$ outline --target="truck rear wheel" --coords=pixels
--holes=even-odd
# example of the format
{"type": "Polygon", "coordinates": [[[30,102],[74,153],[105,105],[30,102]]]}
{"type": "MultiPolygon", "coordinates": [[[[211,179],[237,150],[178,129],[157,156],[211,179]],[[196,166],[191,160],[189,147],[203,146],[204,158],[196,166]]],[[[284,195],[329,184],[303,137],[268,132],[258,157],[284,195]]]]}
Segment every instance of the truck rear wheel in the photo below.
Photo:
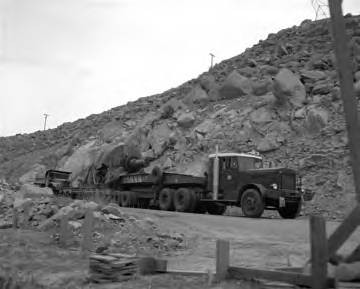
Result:
{"type": "Polygon", "coordinates": [[[165,188],[161,190],[159,194],[159,206],[161,210],[172,211],[174,210],[174,190],[173,190],[169,188],[165,188]]]}
{"type": "Polygon", "coordinates": [[[265,207],[263,199],[259,191],[251,188],[244,191],[241,198],[241,206],[243,214],[247,217],[256,218],[260,217],[263,213],[265,207]]]}
{"type": "Polygon", "coordinates": [[[300,200],[299,202],[295,203],[289,203],[284,207],[279,208],[278,211],[280,216],[285,219],[293,219],[299,216],[301,209],[302,205],[302,201],[300,200]]]}
{"type": "Polygon", "coordinates": [[[192,190],[185,188],[180,188],[175,192],[174,197],[174,202],[175,210],[179,212],[193,212],[196,206],[196,198],[195,194],[192,190]]]}
{"type": "Polygon", "coordinates": [[[124,191],[122,192],[121,193],[121,205],[124,207],[136,207],[137,203],[137,197],[135,192],[131,191],[124,191]]]}

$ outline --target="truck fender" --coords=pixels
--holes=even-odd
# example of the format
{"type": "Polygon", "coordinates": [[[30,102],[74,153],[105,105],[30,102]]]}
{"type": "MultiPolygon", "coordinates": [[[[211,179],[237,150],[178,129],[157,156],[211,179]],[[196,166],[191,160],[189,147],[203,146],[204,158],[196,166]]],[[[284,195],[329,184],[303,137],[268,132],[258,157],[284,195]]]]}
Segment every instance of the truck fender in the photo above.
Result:
{"type": "Polygon", "coordinates": [[[266,192],[266,188],[261,184],[251,183],[252,184],[247,184],[240,189],[238,197],[238,202],[240,203],[242,195],[244,191],[251,188],[254,189],[258,190],[263,198],[264,198],[266,192]]]}

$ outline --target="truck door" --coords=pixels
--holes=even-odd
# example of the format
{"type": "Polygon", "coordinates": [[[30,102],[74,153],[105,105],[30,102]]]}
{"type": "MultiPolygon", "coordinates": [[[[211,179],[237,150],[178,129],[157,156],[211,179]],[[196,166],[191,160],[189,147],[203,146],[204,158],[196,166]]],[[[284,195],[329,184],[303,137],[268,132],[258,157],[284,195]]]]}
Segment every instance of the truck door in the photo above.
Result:
{"type": "Polygon", "coordinates": [[[238,166],[238,162],[237,157],[222,157],[224,158],[220,158],[219,168],[220,166],[219,173],[220,174],[219,181],[219,190],[223,195],[223,199],[236,200],[237,190],[238,166]]]}

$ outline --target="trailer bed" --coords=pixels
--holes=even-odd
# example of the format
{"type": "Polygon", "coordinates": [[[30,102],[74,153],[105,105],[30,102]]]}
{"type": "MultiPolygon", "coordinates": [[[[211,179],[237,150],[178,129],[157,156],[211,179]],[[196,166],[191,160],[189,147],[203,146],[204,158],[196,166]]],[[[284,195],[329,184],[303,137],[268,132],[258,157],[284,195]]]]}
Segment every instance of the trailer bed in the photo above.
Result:
{"type": "MultiPolygon", "coordinates": [[[[170,186],[174,185],[183,186],[203,186],[205,183],[205,177],[198,177],[190,175],[181,174],[164,172],[160,178],[162,179],[161,182],[163,186],[170,186]]],[[[119,177],[117,184],[130,186],[133,185],[145,186],[146,185],[154,185],[158,183],[160,177],[145,173],[140,174],[138,173],[133,174],[129,174],[119,177]]]]}

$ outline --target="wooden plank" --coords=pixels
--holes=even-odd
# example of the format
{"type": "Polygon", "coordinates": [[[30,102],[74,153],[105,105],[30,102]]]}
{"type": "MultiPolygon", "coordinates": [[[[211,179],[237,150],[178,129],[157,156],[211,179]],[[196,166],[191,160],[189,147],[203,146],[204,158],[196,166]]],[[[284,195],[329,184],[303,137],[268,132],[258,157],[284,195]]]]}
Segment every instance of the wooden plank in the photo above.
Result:
{"type": "Polygon", "coordinates": [[[314,289],[327,289],[327,271],[328,253],[327,244],[326,227],[324,218],[320,216],[310,216],[310,231],[311,251],[311,255],[312,287],[314,289]]]}
{"type": "Polygon", "coordinates": [[[355,262],[359,262],[360,260],[360,245],[358,245],[350,255],[346,257],[345,262],[350,263],[355,262]]]}
{"type": "Polygon", "coordinates": [[[302,273],[304,270],[304,268],[302,267],[278,267],[273,269],[276,271],[292,272],[298,273],[302,273]]]}
{"type": "Polygon", "coordinates": [[[343,0],[329,0],[329,7],[331,19],[331,24],[334,42],[336,59],[337,59],[337,67],[340,83],[341,95],[343,102],[349,142],[351,162],[354,179],[355,189],[358,202],[360,202],[360,128],[357,109],[358,102],[355,96],[353,84],[353,74],[349,49],[348,44],[349,43],[347,33],[346,35],[345,22],[341,5],[343,0]]]}
{"type": "MultiPolygon", "coordinates": [[[[237,267],[229,267],[228,271],[230,276],[237,279],[251,280],[252,279],[262,279],[274,281],[284,282],[295,285],[311,287],[312,283],[312,276],[304,274],[292,272],[287,272],[266,270],[245,268],[237,267]]],[[[327,278],[327,284],[328,288],[335,288],[336,281],[332,278],[327,278]]]]}
{"type": "Polygon", "coordinates": [[[185,276],[192,276],[197,277],[208,276],[209,274],[208,272],[198,271],[193,271],[175,270],[167,270],[166,273],[171,274],[185,276]]]}
{"type": "Polygon", "coordinates": [[[230,253],[230,248],[229,241],[223,240],[217,240],[216,245],[216,279],[218,280],[222,280],[227,278],[228,273],[230,253]]]}
{"type": "Polygon", "coordinates": [[[360,223],[360,205],[357,205],[353,210],[346,218],[336,229],[331,235],[328,240],[328,257],[331,258],[338,250],[343,244],[350,236],[355,230],[360,223]]]}

